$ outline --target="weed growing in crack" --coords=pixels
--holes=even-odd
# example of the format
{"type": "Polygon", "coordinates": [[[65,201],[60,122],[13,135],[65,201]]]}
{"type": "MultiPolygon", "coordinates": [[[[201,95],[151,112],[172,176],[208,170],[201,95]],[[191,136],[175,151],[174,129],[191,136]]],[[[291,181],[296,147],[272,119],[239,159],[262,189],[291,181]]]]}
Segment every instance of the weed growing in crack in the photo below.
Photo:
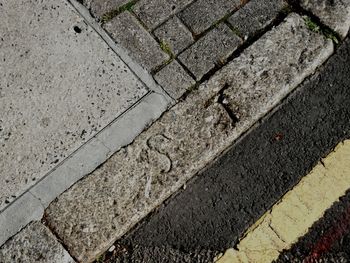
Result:
{"type": "Polygon", "coordinates": [[[321,29],[311,18],[307,17],[305,17],[304,20],[306,25],[308,29],[316,33],[321,33],[321,29]]]}
{"type": "Polygon", "coordinates": [[[120,7],[107,13],[102,16],[101,21],[102,23],[106,23],[107,22],[119,14],[125,11],[127,11],[132,12],[136,1],[134,0],[135,1],[131,1],[120,7]]]}
{"type": "Polygon", "coordinates": [[[331,39],[335,44],[339,44],[339,39],[337,35],[331,30],[327,28],[323,28],[320,26],[309,17],[304,17],[305,25],[306,23],[307,28],[313,32],[318,33],[324,35],[327,39],[331,39]]]}
{"type": "Polygon", "coordinates": [[[160,43],[160,48],[166,53],[171,57],[169,58],[174,58],[174,54],[173,54],[171,49],[169,45],[163,40],[161,40],[160,43]]]}

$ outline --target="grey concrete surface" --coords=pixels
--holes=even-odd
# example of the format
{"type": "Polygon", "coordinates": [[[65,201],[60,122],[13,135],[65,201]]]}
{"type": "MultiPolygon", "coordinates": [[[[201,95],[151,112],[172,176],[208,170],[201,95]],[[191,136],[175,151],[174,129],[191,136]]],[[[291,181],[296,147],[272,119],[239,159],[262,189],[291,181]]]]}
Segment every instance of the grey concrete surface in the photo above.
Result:
{"type": "MultiPolygon", "coordinates": [[[[37,82],[37,86],[44,85],[39,92],[50,91],[44,96],[39,96],[43,103],[50,103],[55,107],[68,108],[81,105],[88,108],[90,100],[84,101],[86,105],[80,103],[80,95],[90,97],[88,92],[84,93],[84,83],[88,84],[103,85],[105,93],[103,98],[97,92],[99,105],[95,99],[91,98],[92,110],[95,102],[97,107],[107,105],[109,119],[98,116],[106,123],[97,128],[94,137],[86,136],[77,149],[72,149],[68,152],[62,152],[66,156],[48,172],[42,171],[41,177],[37,177],[35,181],[22,189],[22,194],[15,196],[13,193],[9,204],[3,204],[3,208],[0,214],[0,245],[33,220],[39,220],[48,204],[77,181],[94,170],[117,150],[130,143],[146,127],[160,116],[173,101],[162,88],[157,85],[151,76],[132,60],[122,48],[114,43],[90,15],[85,7],[75,1],[72,1],[73,7],[63,2],[56,3],[57,7],[51,7],[58,12],[50,21],[50,9],[43,8],[48,16],[33,29],[38,31],[41,23],[48,23],[48,29],[56,28],[50,32],[43,31],[46,38],[42,38],[44,44],[40,46],[41,39],[37,40],[39,46],[34,54],[29,58],[22,58],[27,64],[23,67],[28,68],[33,60],[39,55],[45,55],[60,62],[61,66],[72,63],[71,59],[76,59],[79,55],[81,60],[73,62],[84,64],[61,71],[72,78],[77,75],[77,82],[73,81],[67,86],[66,82],[50,81],[49,76],[55,77],[55,68],[50,66],[44,83],[37,82]],[[54,97],[47,101],[43,99],[56,95],[55,88],[64,91],[75,90],[74,96],[65,102],[66,96],[60,98],[54,97]],[[56,27],[56,20],[60,21],[61,13],[64,18],[69,18],[66,27],[69,41],[65,45],[65,30],[56,27]],[[110,72],[103,74],[101,78],[106,77],[105,81],[98,78],[94,83],[94,75],[88,76],[84,75],[96,71],[105,71],[109,68],[110,72]],[[77,22],[82,32],[78,33],[73,30],[77,22]],[[75,56],[69,57],[71,50],[77,49],[75,56]],[[125,105],[111,104],[119,101],[123,102],[125,97],[125,105]],[[106,100],[102,100],[111,92],[115,93],[106,100]],[[116,67],[121,69],[122,74],[118,74],[116,67]],[[131,96],[134,84],[135,97],[131,96]],[[78,34],[83,34],[82,39],[78,39],[78,34]],[[45,85],[52,85],[49,90],[45,85]],[[57,33],[62,39],[56,38],[57,33]],[[80,46],[81,41],[87,42],[80,46]],[[105,65],[110,62],[115,65],[105,65]],[[93,64],[100,59],[100,63],[93,64]],[[128,92],[124,96],[123,90],[128,92]],[[57,104],[52,102],[58,99],[57,104]],[[78,12],[73,12],[75,7],[78,12]],[[50,41],[45,45],[45,40],[50,41]],[[148,89],[143,83],[147,83],[148,89]],[[57,45],[56,41],[62,43],[57,45]],[[118,78],[123,78],[121,82],[118,78]]],[[[33,70],[31,76],[34,80],[27,79],[35,83],[35,76],[45,76],[45,62],[43,62],[42,72],[33,70]]],[[[69,120],[69,116],[63,119],[53,111],[51,113],[57,126],[63,121],[69,120]]],[[[77,121],[76,125],[81,125],[78,120],[86,114],[82,111],[78,115],[74,113],[72,122],[77,121]]],[[[36,137],[37,129],[33,126],[27,132],[27,137],[32,134],[36,137]]],[[[34,10],[38,3],[29,1],[28,5],[34,10]]],[[[42,113],[34,112],[32,116],[37,117],[42,113]]],[[[49,138],[52,142],[60,137],[49,138]]],[[[32,36],[28,34],[27,38],[33,41],[32,36]]],[[[17,40],[17,33],[12,33],[16,35],[12,40],[17,40]]],[[[11,72],[11,67],[3,72],[11,72]]],[[[13,67],[13,71],[22,69],[13,67]]],[[[28,29],[27,34],[34,33],[28,29]]],[[[40,134],[45,135],[43,129],[40,134]]],[[[44,136],[41,140],[48,140],[44,136]]],[[[14,88],[23,89],[19,86],[14,88]]],[[[85,125],[83,119],[81,124],[85,125]]],[[[6,66],[6,63],[0,65],[6,66]]]]}
{"type": "Polygon", "coordinates": [[[33,222],[21,231],[4,245],[0,249],[0,263],[18,262],[29,263],[73,263],[75,262],[68,253],[49,230],[44,225],[39,222],[33,222]]]}
{"type": "MultiPolygon", "coordinates": [[[[242,234],[290,189],[318,163],[321,157],[327,156],[338,143],[350,137],[350,67],[350,37],[346,41],[320,70],[307,80],[280,105],[257,125],[214,163],[208,167],[175,196],[170,199],[124,238],[115,244],[120,247],[126,247],[119,257],[113,257],[111,252],[106,254],[111,256],[110,262],[127,262],[130,257],[136,262],[145,258],[144,263],[165,261],[170,257],[164,256],[179,248],[182,254],[191,255],[193,262],[201,255],[207,255],[208,251],[214,252],[212,258],[202,262],[211,262],[215,254],[235,246],[242,234]],[[156,260],[147,260],[150,255],[156,260]]],[[[335,207],[329,210],[328,215],[313,227],[310,233],[304,238],[290,251],[281,254],[280,262],[303,262],[304,256],[309,254],[321,235],[329,233],[332,226],[343,229],[345,224],[349,225],[349,212],[350,197],[349,193],[335,207]]],[[[344,235],[334,243],[335,247],[325,254],[322,261],[309,261],[312,262],[331,262],[340,263],[344,259],[350,259],[349,232],[344,235]]],[[[168,261],[169,263],[182,262],[175,257],[168,261]]],[[[325,243],[331,245],[330,241],[325,243]]]]}
{"type": "Polygon", "coordinates": [[[4,244],[9,238],[16,234],[19,230],[23,228],[29,223],[34,220],[40,220],[44,212],[44,208],[39,199],[38,199],[30,193],[26,192],[18,199],[14,202],[5,210],[0,214],[0,246],[4,244]]]}
{"type": "Polygon", "coordinates": [[[31,1],[11,2],[1,0],[2,20],[0,24],[1,40],[0,44],[1,70],[1,93],[0,97],[1,117],[1,143],[0,158],[1,176],[0,207],[4,208],[6,204],[22,193],[73,152],[146,94],[148,90],[144,85],[111,50],[108,46],[82,19],[66,1],[49,1],[43,2],[31,1]]]}
{"type": "Polygon", "coordinates": [[[63,162],[29,189],[29,191],[19,197],[1,212],[0,217],[0,229],[3,229],[0,233],[0,245],[33,220],[39,220],[42,216],[46,207],[59,195],[83,177],[92,172],[115,152],[122,147],[131,143],[136,136],[142,132],[144,128],[158,118],[167,108],[169,103],[162,95],[155,93],[149,93],[136,104],[76,151],[63,162]]]}
{"type": "Polygon", "coordinates": [[[174,104],[175,100],[170,97],[155,81],[149,72],[145,69],[131,57],[130,57],[128,49],[125,49],[120,43],[116,43],[112,37],[103,29],[101,25],[91,14],[88,8],[86,8],[90,6],[89,0],[83,1],[84,5],[77,0],[68,0],[71,4],[76,10],[84,19],[86,23],[94,29],[95,31],[107,44],[120,58],[130,69],[150,90],[162,95],[169,104],[174,104]]]}
{"type": "MultiPolygon", "coordinates": [[[[306,77],[314,72],[333,52],[332,42],[317,34],[308,30],[303,19],[295,14],[291,14],[283,23],[268,33],[220,71],[212,78],[167,112],[154,124],[131,144],[114,155],[104,164],[89,176],[80,181],[54,201],[45,212],[45,217],[49,226],[67,246],[71,254],[79,260],[88,262],[92,260],[156,207],[202,169],[268,112],[306,77]],[[232,90],[238,82],[243,89],[238,93],[247,108],[252,110],[242,112],[238,119],[228,109],[230,98],[223,98],[224,92],[232,90]],[[242,84],[240,77],[234,82],[239,75],[254,73],[261,68],[274,73],[258,80],[261,88],[257,90],[258,85],[248,77],[242,84]],[[250,101],[244,100],[243,91],[251,91],[250,95],[256,92],[256,97],[261,97],[261,101],[254,99],[250,101]],[[252,64],[246,64],[246,58],[252,55],[256,55],[255,60],[252,64]],[[275,57],[269,58],[272,50],[275,57]],[[308,57],[301,55],[306,53],[308,57]]],[[[229,91],[226,96],[231,96],[229,91]]]]}
{"type": "Polygon", "coordinates": [[[299,0],[302,7],[311,12],[319,18],[325,24],[331,28],[344,38],[347,34],[350,27],[350,1],[348,0],[328,1],[330,0],[299,0]]]}

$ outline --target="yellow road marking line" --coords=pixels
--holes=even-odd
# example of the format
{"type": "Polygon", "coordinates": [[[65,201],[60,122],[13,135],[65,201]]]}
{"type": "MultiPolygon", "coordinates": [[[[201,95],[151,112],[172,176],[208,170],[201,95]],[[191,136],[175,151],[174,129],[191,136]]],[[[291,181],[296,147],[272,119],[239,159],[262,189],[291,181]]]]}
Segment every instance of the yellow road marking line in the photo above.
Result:
{"type": "Polygon", "coordinates": [[[290,248],[298,239],[306,234],[313,223],[323,217],[324,213],[327,209],[350,189],[350,140],[346,140],[338,145],[335,150],[331,153],[307,175],[277,203],[245,233],[238,246],[238,250],[232,249],[228,249],[223,256],[216,261],[216,263],[236,263],[240,262],[258,263],[271,262],[277,259],[281,251],[290,248]]]}

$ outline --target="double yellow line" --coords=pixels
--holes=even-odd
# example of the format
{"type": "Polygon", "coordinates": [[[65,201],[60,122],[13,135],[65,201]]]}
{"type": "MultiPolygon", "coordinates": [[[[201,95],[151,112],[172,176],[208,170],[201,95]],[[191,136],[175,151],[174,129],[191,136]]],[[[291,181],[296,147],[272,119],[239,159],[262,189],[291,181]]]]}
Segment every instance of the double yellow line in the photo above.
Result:
{"type": "Polygon", "coordinates": [[[258,263],[271,262],[277,259],[282,251],[290,248],[301,237],[305,235],[313,224],[322,217],[327,209],[350,189],[350,140],[346,140],[338,145],[333,152],[317,164],[311,172],[307,175],[277,203],[256,222],[245,234],[238,245],[238,251],[232,248],[227,250],[224,255],[217,259],[215,263],[236,263],[240,262],[258,263]]]}

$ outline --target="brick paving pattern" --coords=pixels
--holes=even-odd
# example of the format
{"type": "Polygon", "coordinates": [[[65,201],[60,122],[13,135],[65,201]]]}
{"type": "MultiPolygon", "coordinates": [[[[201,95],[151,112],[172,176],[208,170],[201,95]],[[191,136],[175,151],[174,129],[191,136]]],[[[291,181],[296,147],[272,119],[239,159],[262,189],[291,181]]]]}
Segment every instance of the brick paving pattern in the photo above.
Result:
{"type": "Polygon", "coordinates": [[[153,75],[156,81],[175,99],[181,98],[183,94],[197,83],[197,85],[225,64],[238,48],[252,37],[261,32],[277,19],[289,7],[284,0],[271,1],[267,0],[137,0],[92,0],[84,2],[90,11],[102,24],[104,28],[118,44],[128,51],[131,57],[153,75]]]}
{"type": "MultiPolygon", "coordinates": [[[[331,56],[350,29],[350,0],[340,1],[312,0],[106,0],[75,0],[70,2],[88,23],[87,27],[92,26],[131,69],[139,80],[152,87],[136,107],[130,111],[128,116],[136,116],[140,111],[147,112],[148,105],[155,105],[164,99],[164,114],[129,144],[120,150],[101,143],[111,157],[91,173],[79,171],[79,176],[87,176],[68,189],[68,183],[64,183],[65,192],[54,201],[40,192],[46,185],[42,181],[22,197],[30,206],[31,213],[13,206],[11,211],[0,214],[0,227],[5,224],[5,231],[0,232],[0,262],[7,262],[9,258],[22,261],[79,262],[91,262],[150,213],[184,185],[246,132],[331,56]],[[18,211],[12,222],[8,223],[12,211],[18,211]],[[86,12],[81,4],[85,5],[97,23],[86,12]],[[12,238],[8,240],[19,228],[25,227],[12,238]],[[18,244],[24,242],[26,246],[18,248],[18,244]],[[23,227],[33,219],[42,221],[33,222],[23,227]],[[40,256],[40,251],[45,251],[45,257],[40,256]]],[[[182,257],[181,262],[189,262],[194,258],[171,246],[172,257],[182,257]]],[[[127,257],[134,260],[144,256],[142,251],[136,249],[127,257]]],[[[127,122],[130,127],[141,118],[121,120],[118,127],[127,122]]],[[[75,26],[71,33],[83,35],[84,28],[75,26]]],[[[97,156],[106,155],[96,148],[90,152],[97,156]]],[[[117,243],[109,252],[120,253],[117,243]]],[[[159,252],[147,248],[147,255],[159,252]]],[[[107,134],[97,138],[119,136],[107,134]]],[[[212,258],[212,251],[203,255],[212,258]]],[[[78,174],[76,170],[71,169],[72,176],[78,174]]],[[[155,239],[153,235],[147,235],[148,240],[155,239]]],[[[123,133],[129,128],[123,127],[123,133]]],[[[97,262],[105,259],[101,256],[97,262]]],[[[145,258],[141,262],[148,262],[145,258]]]]}

